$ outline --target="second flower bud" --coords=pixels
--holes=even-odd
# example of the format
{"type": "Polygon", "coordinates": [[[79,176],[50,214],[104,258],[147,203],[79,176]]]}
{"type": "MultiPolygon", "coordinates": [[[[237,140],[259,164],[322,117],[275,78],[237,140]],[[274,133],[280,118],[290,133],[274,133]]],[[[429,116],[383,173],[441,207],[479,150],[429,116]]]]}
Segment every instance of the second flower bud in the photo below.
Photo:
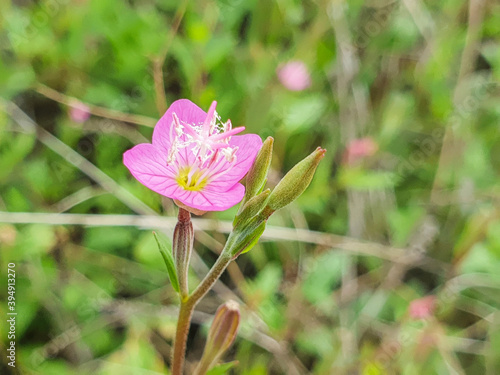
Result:
{"type": "Polygon", "coordinates": [[[194,231],[191,219],[190,213],[182,208],[179,208],[178,221],[174,229],[172,250],[178,277],[181,298],[185,299],[189,296],[188,279],[189,266],[194,240],[194,231]]]}

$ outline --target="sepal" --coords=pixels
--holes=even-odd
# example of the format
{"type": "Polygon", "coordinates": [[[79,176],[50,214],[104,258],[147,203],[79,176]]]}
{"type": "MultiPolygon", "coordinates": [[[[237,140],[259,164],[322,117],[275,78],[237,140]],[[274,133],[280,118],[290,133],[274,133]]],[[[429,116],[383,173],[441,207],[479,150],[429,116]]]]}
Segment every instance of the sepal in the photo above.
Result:
{"type": "Polygon", "coordinates": [[[237,214],[233,222],[233,227],[236,228],[240,227],[244,225],[252,218],[258,214],[265,206],[271,192],[270,188],[266,190],[257,195],[244,204],[240,210],[240,213],[237,214]]]}

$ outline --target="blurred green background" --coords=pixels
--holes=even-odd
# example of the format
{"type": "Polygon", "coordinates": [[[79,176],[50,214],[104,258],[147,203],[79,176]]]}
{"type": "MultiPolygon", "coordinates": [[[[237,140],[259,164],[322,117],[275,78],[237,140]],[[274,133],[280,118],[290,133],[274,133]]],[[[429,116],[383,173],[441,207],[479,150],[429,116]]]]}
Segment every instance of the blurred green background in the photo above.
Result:
{"type": "MultiPolygon", "coordinates": [[[[230,298],[241,302],[242,322],[238,338],[224,360],[239,362],[229,373],[250,375],[271,374],[498,374],[500,370],[500,88],[500,4],[494,0],[391,0],[351,1],[245,0],[181,1],[159,0],[2,0],[0,30],[0,150],[1,344],[0,373],[43,374],[167,374],[178,305],[151,233],[156,227],[168,241],[176,211],[173,203],[140,185],[122,165],[122,153],[136,144],[150,141],[154,124],[172,101],[187,97],[205,110],[216,99],[221,117],[264,137],[275,137],[275,153],[268,185],[272,187],[287,170],[319,145],[329,150],[311,186],[296,203],[274,215],[261,243],[234,263],[213,291],[198,305],[188,343],[188,374],[201,356],[208,324],[218,305],[230,298]],[[7,366],[7,263],[16,263],[16,369],[7,366]],[[298,91],[287,90],[287,79],[300,79],[297,72],[280,79],[277,73],[290,61],[301,61],[309,72],[310,86],[298,91]]],[[[227,233],[212,230],[218,221],[225,229],[236,211],[230,211],[198,217],[191,285],[195,285],[214,261],[227,233]]]]}

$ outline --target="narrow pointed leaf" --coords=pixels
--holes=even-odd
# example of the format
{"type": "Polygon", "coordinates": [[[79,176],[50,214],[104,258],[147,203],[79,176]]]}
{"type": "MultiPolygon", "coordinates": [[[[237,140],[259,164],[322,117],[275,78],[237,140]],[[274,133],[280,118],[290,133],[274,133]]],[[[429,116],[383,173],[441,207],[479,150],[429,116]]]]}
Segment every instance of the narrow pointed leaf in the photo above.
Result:
{"type": "Polygon", "coordinates": [[[180,291],[179,283],[175,266],[173,257],[171,253],[160,240],[156,232],[152,232],[155,238],[158,245],[159,250],[163,258],[166,265],[169,277],[173,287],[178,294],[180,291]]]}

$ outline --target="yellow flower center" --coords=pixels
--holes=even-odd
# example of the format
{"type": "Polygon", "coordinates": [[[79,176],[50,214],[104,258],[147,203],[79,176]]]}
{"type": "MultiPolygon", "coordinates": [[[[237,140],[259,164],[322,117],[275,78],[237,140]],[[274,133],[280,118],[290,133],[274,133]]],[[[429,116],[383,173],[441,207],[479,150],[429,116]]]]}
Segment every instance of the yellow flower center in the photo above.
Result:
{"type": "Polygon", "coordinates": [[[194,191],[200,191],[207,185],[207,180],[206,176],[203,176],[203,171],[197,170],[193,172],[188,166],[187,168],[183,168],[179,170],[179,174],[176,179],[177,183],[185,190],[194,191]]]}

